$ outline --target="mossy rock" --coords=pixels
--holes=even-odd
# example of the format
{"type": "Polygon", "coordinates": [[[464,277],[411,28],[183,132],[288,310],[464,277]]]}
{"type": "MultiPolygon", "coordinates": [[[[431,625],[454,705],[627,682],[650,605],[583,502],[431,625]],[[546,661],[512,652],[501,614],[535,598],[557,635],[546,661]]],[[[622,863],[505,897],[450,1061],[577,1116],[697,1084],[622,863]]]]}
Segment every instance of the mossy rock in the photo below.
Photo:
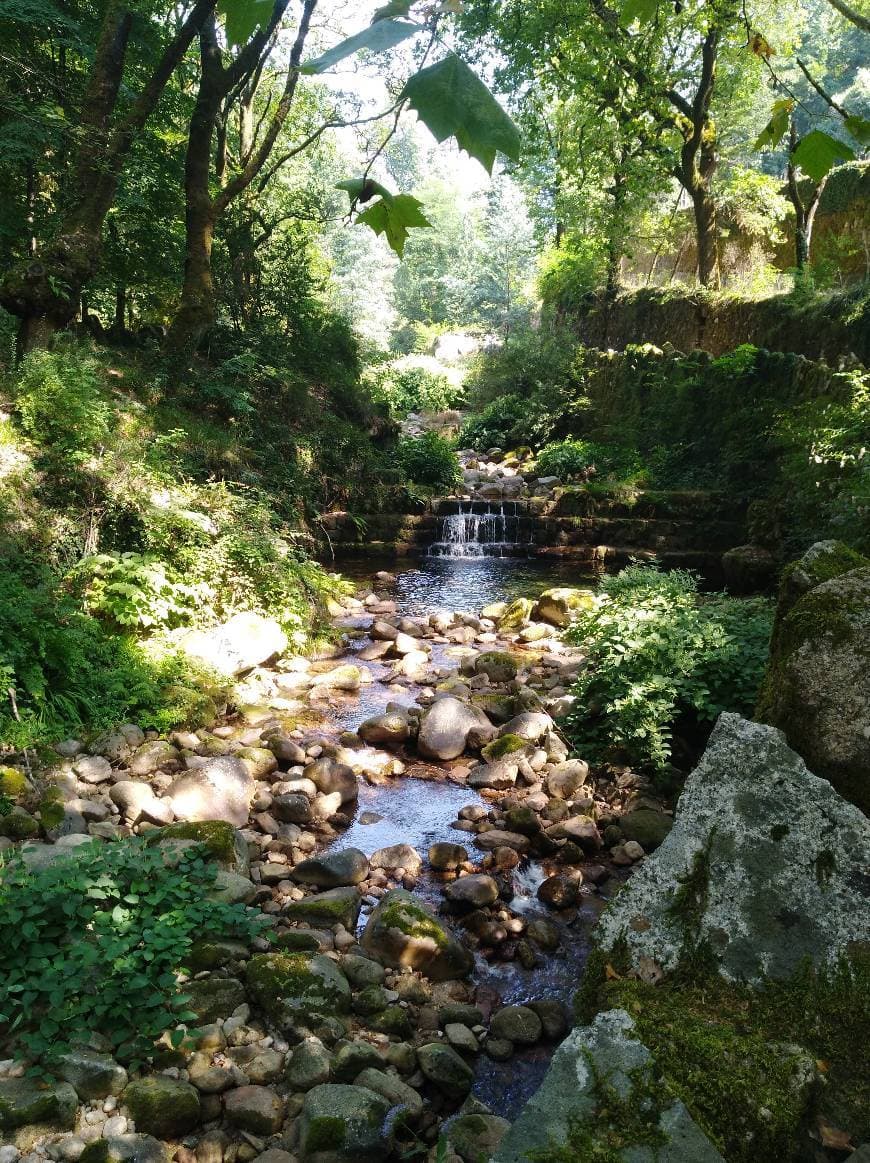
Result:
{"type": "MultiPolygon", "coordinates": [[[[782,614],[778,609],[770,657],[756,709],[756,718],[783,730],[790,745],[800,753],[813,773],[829,780],[839,793],[870,815],[870,638],[870,566],[861,566],[815,585],[789,606],[792,594],[787,581],[782,614]]],[[[812,559],[809,567],[833,568],[825,555],[812,559]]],[[[790,577],[806,573],[800,562],[790,577]]],[[[846,556],[842,550],[832,556],[840,562],[846,556]]]]}
{"type": "Polygon", "coordinates": [[[534,603],[529,598],[517,598],[508,605],[497,621],[500,630],[507,631],[519,630],[525,627],[530,620],[534,603]]]}
{"type": "Polygon", "coordinates": [[[351,1163],[357,1160],[383,1160],[390,1154],[384,1139],[384,1125],[389,1103],[384,1097],[363,1087],[327,1083],[316,1086],[307,1092],[300,1117],[300,1145],[302,1157],[307,1160],[328,1159],[334,1163],[346,1160],[351,1163]]]}
{"type": "Polygon", "coordinates": [[[515,752],[524,751],[529,745],[528,741],[512,733],[508,733],[493,740],[482,748],[481,754],[487,762],[495,761],[515,752]]]}
{"type": "Polygon", "coordinates": [[[38,835],[40,830],[39,824],[35,818],[23,809],[19,807],[14,807],[7,815],[0,815],[0,835],[12,840],[26,840],[31,839],[38,835]]]}
{"type": "Polygon", "coordinates": [[[316,954],[275,952],[255,955],[248,964],[246,974],[247,989],[251,998],[266,1015],[281,1023],[346,1013],[351,1009],[351,988],[331,958],[316,954]]]}
{"type": "Polygon", "coordinates": [[[473,967],[472,955],[441,922],[424,905],[420,899],[403,889],[394,889],[386,894],[372,912],[361,939],[362,948],[384,965],[417,969],[436,982],[466,977],[473,967]]]}
{"type": "Polygon", "coordinates": [[[187,960],[187,964],[190,970],[196,973],[221,968],[232,962],[246,959],[249,954],[248,947],[242,942],[231,939],[209,938],[201,938],[194,942],[187,960]]]}
{"type": "Polygon", "coordinates": [[[557,587],[545,591],[539,596],[535,609],[536,617],[559,628],[566,627],[579,612],[595,609],[596,599],[593,591],[568,587],[557,587]]]}
{"type": "Polygon", "coordinates": [[[219,820],[174,823],[153,832],[149,837],[149,843],[158,843],[169,840],[186,840],[202,844],[209,856],[224,867],[245,875],[249,868],[249,862],[247,842],[238,830],[227,821],[219,820]]]}
{"type": "Polygon", "coordinates": [[[474,693],[471,698],[472,705],[483,711],[490,720],[497,725],[504,724],[517,714],[519,707],[517,699],[512,695],[501,693],[474,693]]]}
{"type": "Polygon", "coordinates": [[[622,816],[619,823],[623,837],[627,840],[633,840],[640,844],[646,852],[652,852],[661,845],[671,830],[673,823],[673,818],[651,808],[638,808],[622,816]]]}
{"type": "Polygon", "coordinates": [[[341,887],[308,896],[298,901],[290,902],[285,908],[285,914],[288,920],[301,922],[314,926],[323,926],[332,927],[341,923],[348,931],[353,931],[356,926],[361,907],[361,897],[356,887],[341,887]]]}
{"type": "Polygon", "coordinates": [[[480,674],[485,674],[492,683],[506,683],[516,678],[518,668],[517,663],[512,654],[504,651],[488,651],[479,655],[475,662],[475,673],[480,674]]]}
{"type": "Polygon", "coordinates": [[[155,1075],[135,1080],[129,1084],[123,1093],[122,1102],[128,1109],[138,1130],[162,1139],[175,1139],[189,1133],[199,1124],[201,1115],[199,1093],[188,1083],[163,1075],[155,1075]]]}
{"type": "Polygon", "coordinates": [[[24,772],[19,768],[0,765],[0,795],[6,796],[12,799],[16,799],[22,796],[30,789],[30,785],[24,772]]]}
{"type": "Polygon", "coordinates": [[[246,994],[243,984],[236,978],[212,974],[207,977],[192,980],[183,987],[185,995],[191,999],[184,1007],[195,1013],[199,1023],[207,1024],[230,1017],[236,1008],[246,1002],[246,994]]]}
{"type": "Polygon", "coordinates": [[[142,1134],[129,1134],[106,1139],[100,1139],[87,1145],[79,1158],[79,1163],[169,1163],[169,1155],[163,1144],[151,1136],[142,1134]]]}
{"type": "Polygon", "coordinates": [[[79,1101],[74,1088],[67,1082],[47,1084],[35,1078],[23,1077],[8,1079],[0,1079],[0,1130],[11,1131],[17,1128],[36,1124],[49,1126],[60,1129],[73,1129],[79,1101]]]}

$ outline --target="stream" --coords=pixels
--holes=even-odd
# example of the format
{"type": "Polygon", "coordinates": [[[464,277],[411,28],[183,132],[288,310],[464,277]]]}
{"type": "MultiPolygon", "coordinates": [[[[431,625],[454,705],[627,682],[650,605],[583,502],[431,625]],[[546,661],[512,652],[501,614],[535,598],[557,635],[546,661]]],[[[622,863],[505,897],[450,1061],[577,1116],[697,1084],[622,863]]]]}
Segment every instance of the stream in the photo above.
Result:
{"type": "MultiPolygon", "coordinates": [[[[593,579],[578,577],[576,565],[537,559],[477,556],[422,556],[416,559],[384,560],[373,558],[336,562],[334,566],[353,581],[368,581],[379,568],[398,571],[392,593],[399,616],[420,616],[441,609],[475,612],[490,603],[521,595],[535,596],[552,585],[589,585],[593,579]]],[[[557,912],[540,905],[535,892],[550,870],[545,863],[524,858],[514,875],[515,896],[510,908],[526,917],[539,916],[557,924],[561,938],[558,950],[547,953],[538,967],[525,970],[518,961],[488,961],[478,954],[474,978],[480,996],[498,999],[501,1004],[518,1004],[536,999],[560,1000],[569,1010],[589,949],[589,932],[618,878],[604,884],[603,892],[585,892],[578,907],[557,912]]],[[[448,782],[398,778],[376,787],[361,782],[357,809],[350,826],[330,843],[328,850],[356,847],[367,853],[389,845],[407,842],[423,854],[437,840],[464,842],[467,834],[451,829],[461,807],[484,802],[474,790],[448,782]]],[[[554,1045],[541,1043],[500,1064],[482,1053],[477,1060],[474,1094],[494,1112],[512,1120],[543,1079],[554,1045]]],[[[417,690],[410,685],[399,695],[382,681],[389,667],[379,662],[357,662],[370,670],[373,680],[356,696],[345,698],[329,715],[335,728],[353,730],[368,717],[381,713],[389,702],[412,703],[417,690]]],[[[436,908],[442,903],[441,882],[426,866],[414,890],[436,908]]],[[[349,618],[339,623],[352,633],[371,618],[349,618]]],[[[436,647],[432,659],[437,665],[442,647],[436,647]]],[[[355,652],[355,642],[351,636],[348,658],[355,652]]]]}

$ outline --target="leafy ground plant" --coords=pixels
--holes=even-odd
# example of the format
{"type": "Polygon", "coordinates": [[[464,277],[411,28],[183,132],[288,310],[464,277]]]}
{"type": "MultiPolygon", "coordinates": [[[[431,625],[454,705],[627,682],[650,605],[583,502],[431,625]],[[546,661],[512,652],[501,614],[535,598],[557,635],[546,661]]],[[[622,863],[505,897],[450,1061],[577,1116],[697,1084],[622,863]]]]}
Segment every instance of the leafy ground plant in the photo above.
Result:
{"type": "Polygon", "coordinates": [[[44,867],[29,869],[18,854],[7,860],[0,876],[0,931],[18,935],[0,949],[0,1045],[9,1041],[17,1054],[45,1071],[76,1043],[86,1043],[96,1034],[108,1040],[118,1058],[135,1068],[151,1057],[156,1041],[168,1031],[173,1045],[181,1044],[181,1025],[196,1020],[177,981],[196,937],[208,935],[252,937],[260,931],[259,915],[243,906],[220,903],[209,896],[217,871],[202,845],[174,851],[136,838],[113,844],[95,841],[44,867]]]}
{"type": "Polygon", "coordinates": [[[675,721],[682,715],[690,715],[696,722],[712,724],[723,710],[751,713],[766,662],[772,618],[771,604],[765,599],[735,599],[723,594],[700,595],[697,576],[687,571],[662,572],[649,565],[634,565],[602,583],[602,600],[594,610],[582,613],[567,633],[569,640],[585,648],[589,663],[572,690],[577,700],[565,721],[573,742],[595,761],[613,760],[662,768],[671,756],[675,721]]]}

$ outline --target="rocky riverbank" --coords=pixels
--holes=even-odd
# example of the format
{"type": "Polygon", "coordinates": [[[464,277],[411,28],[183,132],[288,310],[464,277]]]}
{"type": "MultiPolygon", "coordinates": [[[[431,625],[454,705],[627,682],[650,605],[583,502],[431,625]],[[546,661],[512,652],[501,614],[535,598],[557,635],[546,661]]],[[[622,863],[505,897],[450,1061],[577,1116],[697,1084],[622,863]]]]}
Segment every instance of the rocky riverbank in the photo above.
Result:
{"type": "MultiPolygon", "coordinates": [[[[251,1163],[315,1163],[409,1158],[511,1163],[568,1138],[579,1160],[594,1146],[652,1144],[672,1161],[723,1158],[715,1114],[701,1126],[658,1073],[655,1033],[674,1029],[673,1018],[647,1024],[648,988],[657,1003],[670,995],[661,982],[694,958],[710,980],[785,979],[805,962],[826,971],[870,936],[861,879],[870,855],[866,818],[803,767],[777,731],[725,715],[673,818],[644,777],[627,769],[591,770],[567,748],[556,723],[584,657],[559,637],[574,611],[596,602],[593,592],[565,587],[471,612],[438,609],[410,618],[397,609],[392,575],[378,574],[371,589],[332,607],[339,642],[312,659],[293,655],[277,626],[248,616],[188,641],[190,651],[238,675],[234,706],[208,729],[159,737],[130,724],[95,740],[64,740],[46,770],[10,763],[1,774],[16,803],[0,821],[0,847],[34,870],[77,859],[77,849],[144,837],[172,856],[199,841],[218,867],[213,893],[258,910],[269,931],[245,943],[214,932],[198,944],[178,984],[194,1017],[149,1069],[136,1067],[98,1036],[62,1056],[51,1083],[28,1076],[14,1058],[14,1033],[7,1034],[0,1070],[0,1162],[251,1163]],[[580,1014],[592,1022],[563,1042],[533,1105],[513,1125],[474,1095],[482,1079],[533,1054],[542,1066],[575,1020],[568,1004],[591,941],[577,936],[636,865],[640,868],[607,914],[583,986],[580,1014]],[[365,843],[393,795],[410,787],[419,806],[388,844],[365,843]],[[566,949],[573,974],[554,997],[547,969],[566,949]],[[505,998],[504,974],[525,973],[521,995],[505,998]],[[448,788],[450,810],[442,818],[433,805],[448,788]],[[434,825],[417,830],[431,796],[434,825]]],[[[690,1069],[713,1071],[717,1050],[757,1088],[766,1074],[788,1090],[786,1108],[746,1115],[736,1159],[751,1159],[752,1142],[790,1141],[827,1077],[841,1081],[814,1034],[756,1068],[754,1035],[741,1033],[690,1069]]]]}

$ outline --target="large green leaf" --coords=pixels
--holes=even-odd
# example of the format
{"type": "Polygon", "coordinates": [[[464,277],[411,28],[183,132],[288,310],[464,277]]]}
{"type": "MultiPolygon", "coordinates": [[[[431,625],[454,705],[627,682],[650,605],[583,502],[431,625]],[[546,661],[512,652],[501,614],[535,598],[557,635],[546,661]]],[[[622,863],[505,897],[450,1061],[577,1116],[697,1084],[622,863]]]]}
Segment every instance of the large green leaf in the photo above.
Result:
{"type": "Polygon", "coordinates": [[[370,178],[355,178],[342,181],[336,184],[337,188],[342,189],[348,192],[352,205],[358,202],[366,202],[377,195],[389,198],[393,196],[388,190],[379,183],[370,178]]]}
{"type": "Polygon", "coordinates": [[[620,15],[620,22],[626,27],[636,20],[642,24],[648,23],[654,19],[658,9],[658,0],[623,0],[620,15]]]}
{"type": "Polygon", "coordinates": [[[491,173],[497,152],[501,152],[514,159],[519,157],[521,140],[517,127],[476,74],[455,53],[413,75],[405,86],[404,95],[439,143],[454,135],[460,147],[474,157],[491,173]]]}
{"type": "Polygon", "coordinates": [[[218,13],[224,17],[226,36],[231,46],[237,46],[245,44],[257,29],[267,25],[273,9],[273,0],[219,0],[218,13]]]}
{"type": "Polygon", "coordinates": [[[378,21],[399,16],[408,16],[414,0],[389,0],[388,3],[377,9],[372,19],[373,24],[378,21]]]}
{"type": "Polygon", "coordinates": [[[850,116],[845,119],[844,124],[849,133],[863,146],[870,146],[870,120],[857,116],[850,116]]]}
{"type": "Polygon", "coordinates": [[[384,18],[371,25],[359,33],[346,39],[320,56],[304,62],[301,67],[301,72],[308,74],[323,73],[348,57],[361,50],[367,50],[375,53],[387,51],[421,30],[421,25],[409,21],[384,18]]]}
{"type": "Polygon", "coordinates": [[[794,99],[786,98],[775,102],[772,108],[770,120],[755,140],[754,147],[758,151],[766,148],[775,149],[779,146],[788,128],[790,117],[795,105],[794,99]]]}
{"type": "Polygon", "coordinates": [[[820,181],[839,162],[854,160],[854,152],[843,142],[821,130],[813,130],[801,139],[792,156],[793,162],[803,170],[806,175],[816,182],[820,181]]]}
{"type": "Polygon", "coordinates": [[[433,226],[422,213],[422,203],[411,195],[399,194],[393,196],[381,197],[366,210],[358,215],[356,221],[368,225],[378,234],[385,234],[389,245],[398,256],[402,257],[408,234],[410,228],[433,226]]]}

